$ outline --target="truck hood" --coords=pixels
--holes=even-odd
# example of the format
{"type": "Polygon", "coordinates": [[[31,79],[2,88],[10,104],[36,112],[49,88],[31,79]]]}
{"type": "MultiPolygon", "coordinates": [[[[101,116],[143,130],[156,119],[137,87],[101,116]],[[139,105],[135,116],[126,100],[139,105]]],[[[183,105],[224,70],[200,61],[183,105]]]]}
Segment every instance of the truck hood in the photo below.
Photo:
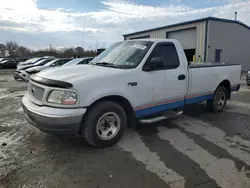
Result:
{"type": "Polygon", "coordinates": [[[56,80],[63,81],[67,82],[72,83],[91,77],[102,76],[102,77],[114,75],[112,74],[119,74],[122,72],[126,71],[126,70],[114,68],[97,66],[95,65],[75,65],[77,66],[59,67],[55,69],[49,69],[45,71],[40,72],[37,74],[36,75],[40,77],[56,80]]]}

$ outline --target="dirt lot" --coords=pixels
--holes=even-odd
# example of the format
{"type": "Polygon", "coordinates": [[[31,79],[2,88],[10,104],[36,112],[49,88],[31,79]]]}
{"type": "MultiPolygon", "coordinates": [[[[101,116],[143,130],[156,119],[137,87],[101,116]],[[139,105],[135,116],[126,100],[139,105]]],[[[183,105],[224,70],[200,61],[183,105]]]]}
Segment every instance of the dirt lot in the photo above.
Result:
{"type": "Polygon", "coordinates": [[[34,187],[38,188],[47,187],[53,187],[58,188],[65,187],[116,188],[147,188],[151,187],[158,188],[214,188],[218,187],[227,188],[250,188],[250,88],[244,85],[240,91],[233,94],[233,100],[229,101],[225,111],[219,114],[211,114],[204,104],[198,104],[187,107],[183,116],[151,125],[140,125],[137,130],[128,130],[122,140],[115,146],[105,149],[94,149],[89,146],[80,138],[58,138],[43,133],[30,125],[25,119],[21,106],[21,99],[26,89],[26,82],[14,81],[11,70],[0,70],[0,187],[34,187]]]}

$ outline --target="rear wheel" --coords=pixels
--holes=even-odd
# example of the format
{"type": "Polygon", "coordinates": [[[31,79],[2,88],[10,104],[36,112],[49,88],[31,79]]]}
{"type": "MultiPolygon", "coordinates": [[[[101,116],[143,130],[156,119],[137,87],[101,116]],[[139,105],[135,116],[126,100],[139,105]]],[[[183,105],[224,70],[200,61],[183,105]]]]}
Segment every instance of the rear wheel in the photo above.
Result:
{"type": "Polygon", "coordinates": [[[208,100],[207,103],[208,108],[213,112],[215,113],[223,111],[224,108],[227,102],[228,97],[228,93],[226,87],[224,86],[219,86],[215,92],[213,97],[212,100],[208,100]]]}
{"type": "Polygon", "coordinates": [[[127,125],[127,121],[126,114],[124,110],[120,105],[110,101],[103,101],[96,104],[89,109],[85,117],[83,122],[81,131],[86,141],[91,145],[95,147],[106,147],[114,145],[120,138],[122,136],[127,125]]]}

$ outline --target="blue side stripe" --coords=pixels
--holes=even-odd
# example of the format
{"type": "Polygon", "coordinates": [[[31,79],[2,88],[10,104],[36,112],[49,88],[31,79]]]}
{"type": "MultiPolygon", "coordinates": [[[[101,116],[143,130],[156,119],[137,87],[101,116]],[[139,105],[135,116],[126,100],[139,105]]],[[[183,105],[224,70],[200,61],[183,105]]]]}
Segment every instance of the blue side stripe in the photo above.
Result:
{"type": "Polygon", "coordinates": [[[182,101],[179,101],[171,103],[161,105],[147,108],[143,109],[142,109],[135,111],[136,115],[136,117],[140,117],[149,115],[163,111],[164,111],[177,108],[185,106],[184,105],[184,100],[180,100],[182,101]]]}
{"type": "Polygon", "coordinates": [[[238,91],[238,87],[233,87],[232,89],[231,87],[231,92],[238,91]]]}
{"type": "Polygon", "coordinates": [[[209,100],[213,98],[213,94],[210,94],[202,96],[186,99],[185,101],[185,104],[191,104],[204,101],[209,100]]]}
{"type": "Polygon", "coordinates": [[[206,95],[192,98],[188,99],[175,102],[166,104],[164,104],[156,106],[143,109],[142,109],[135,111],[136,117],[141,117],[150,115],[164,111],[179,108],[184,107],[184,104],[191,104],[203,101],[208,100],[213,98],[213,94],[208,94],[210,95],[206,95]]]}

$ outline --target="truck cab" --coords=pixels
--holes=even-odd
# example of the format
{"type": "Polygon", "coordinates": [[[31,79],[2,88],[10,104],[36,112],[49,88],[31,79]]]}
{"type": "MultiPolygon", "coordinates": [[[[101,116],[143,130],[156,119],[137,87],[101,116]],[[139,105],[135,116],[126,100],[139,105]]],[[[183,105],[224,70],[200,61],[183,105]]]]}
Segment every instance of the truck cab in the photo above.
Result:
{"type": "Polygon", "coordinates": [[[170,117],[180,115],[185,105],[206,101],[208,106],[212,112],[221,112],[226,104],[227,100],[231,98],[231,92],[239,90],[239,86],[241,74],[241,66],[237,64],[215,64],[209,63],[189,66],[184,52],[181,45],[178,41],[170,39],[161,40],[157,39],[147,39],[143,40],[137,40],[125,41],[116,43],[99,55],[89,64],[81,66],[63,67],[39,73],[31,76],[28,86],[28,94],[24,96],[22,101],[27,120],[33,125],[41,130],[50,134],[67,134],[80,135],[84,137],[88,143],[95,147],[105,147],[115,144],[123,134],[126,127],[133,126],[139,121],[146,123],[155,122],[170,117]]]}

